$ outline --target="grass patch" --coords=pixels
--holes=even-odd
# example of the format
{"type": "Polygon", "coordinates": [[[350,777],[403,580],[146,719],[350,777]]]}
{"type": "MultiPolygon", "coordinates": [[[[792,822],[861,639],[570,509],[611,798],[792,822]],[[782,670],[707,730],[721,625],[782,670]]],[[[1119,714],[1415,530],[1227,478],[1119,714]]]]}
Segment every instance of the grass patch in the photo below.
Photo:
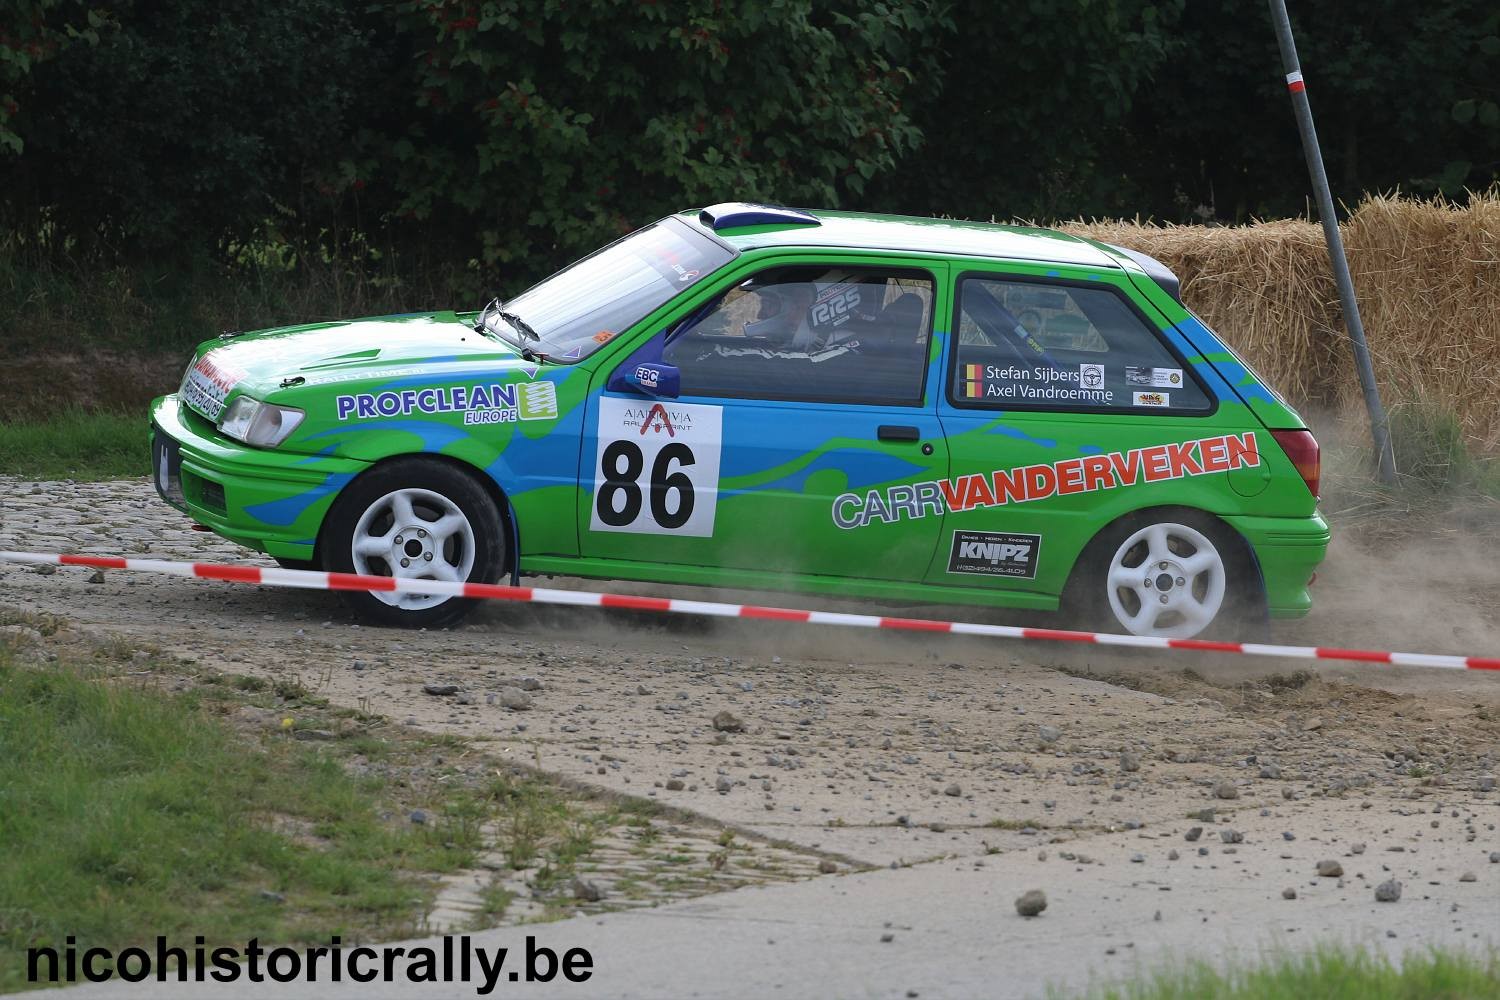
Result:
{"type": "Polygon", "coordinates": [[[21,662],[22,652],[0,643],[0,913],[0,993],[25,987],[27,947],[61,946],[68,934],[82,947],[120,948],[147,943],[157,935],[188,942],[201,933],[212,947],[256,938],[276,944],[323,944],[335,932],[348,940],[388,940],[418,932],[434,889],[427,875],[471,866],[481,846],[481,827],[493,818],[496,801],[479,782],[436,780],[424,786],[407,778],[430,771],[434,748],[416,736],[391,740],[411,770],[367,768],[362,776],[345,770],[374,737],[344,731],[331,740],[299,741],[296,731],[337,725],[309,703],[276,703],[271,691],[247,696],[230,683],[204,683],[177,695],[158,690],[159,676],[125,677],[108,649],[66,650],[43,671],[21,662]],[[251,697],[296,720],[294,727],[247,729],[230,721],[251,697]],[[428,813],[425,824],[408,819],[414,805],[428,813]]]}
{"type": "Polygon", "coordinates": [[[1010,831],[1018,831],[1030,828],[1039,830],[1045,828],[1045,824],[1034,820],[1024,819],[1019,820],[997,817],[984,824],[988,828],[1010,831]]]}
{"type": "Polygon", "coordinates": [[[1252,968],[1217,970],[1205,963],[1195,963],[1185,968],[1163,972],[1127,984],[1087,993],[1088,1000],[1195,1000],[1209,996],[1221,1000],[1377,1000],[1486,1000],[1500,995],[1500,956],[1478,957],[1464,953],[1432,951],[1405,955],[1398,967],[1387,958],[1366,952],[1330,948],[1303,955],[1289,956],[1252,968]]]}
{"type": "Polygon", "coordinates": [[[1394,404],[1388,416],[1392,445],[1402,486],[1409,490],[1440,496],[1471,494],[1500,498],[1500,462],[1474,454],[1468,445],[1458,417],[1452,410],[1426,399],[1394,404]]]}
{"type": "Polygon", "coordinates": [[[45,419],[10,423],[0,421],[0,474],[39,480],[71,479],[87,481],[151,475],[151,462],[145,413],[89,412],[72,408],[45,419]]]}

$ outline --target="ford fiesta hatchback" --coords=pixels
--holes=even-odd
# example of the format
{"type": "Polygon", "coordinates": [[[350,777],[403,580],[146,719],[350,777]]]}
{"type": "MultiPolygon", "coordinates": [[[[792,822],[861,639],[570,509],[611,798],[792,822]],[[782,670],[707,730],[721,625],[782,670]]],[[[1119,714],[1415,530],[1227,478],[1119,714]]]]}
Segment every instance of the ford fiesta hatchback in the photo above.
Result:
{"type": "MultiPolygon", "coordinates": [[[[384,317],[226,335],[200,346],[177,393],[155,400],[151,414],[156,484],[163,498],[201,524],[286,566],[430,580],[492,582],[508,574],[552,574],[1045,610],[1064,607],[1100,628],[1185,638],[1255,619],[1302,616],[1330,535],[1317,510],[1319,448],[1299,416],[1180,302],[1176,277],[1149,256],[1048,230],[729,203],[665,218],[607,246],[522,293],[474,311],[384,317]]],[[[396,590],[345,595],[371,621],[429,627],[457,620],[468,601],[396,590]]]]}

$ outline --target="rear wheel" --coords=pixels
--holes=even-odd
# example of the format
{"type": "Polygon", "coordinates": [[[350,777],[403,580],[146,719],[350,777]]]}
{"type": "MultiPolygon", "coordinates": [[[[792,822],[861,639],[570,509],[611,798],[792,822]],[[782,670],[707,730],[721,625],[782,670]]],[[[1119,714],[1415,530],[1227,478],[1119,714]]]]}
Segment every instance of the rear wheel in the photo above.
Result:
{"type": "MultiPolygon", "coordinates": [[[[485,488],[461,469],[432,459],[408,458],[382,465],[355,480],[338,496],[325,522],[319,547],[327,571],[453,582],[493,582],[503,572],[506,556],[505,534],[499,513],[485,488]]],[[[460,598],[408,593],[345,591],[340,595],[360,616],[375,623],[417,628],[452,624],[473,609],[474,602],[460,598]]]]}
{"type": "Polygon", "coordinates": [[[1239,635],[1256,629],[1264,622],[1264,599],[1260,577],[1245,543],[1216,520],[1193,511],[1165,509],[1124,518],[1097,536],[1087,549],[1070,584],[1070,606],[1088,627],[1109,631],[1172,638],[1239,635]]]}

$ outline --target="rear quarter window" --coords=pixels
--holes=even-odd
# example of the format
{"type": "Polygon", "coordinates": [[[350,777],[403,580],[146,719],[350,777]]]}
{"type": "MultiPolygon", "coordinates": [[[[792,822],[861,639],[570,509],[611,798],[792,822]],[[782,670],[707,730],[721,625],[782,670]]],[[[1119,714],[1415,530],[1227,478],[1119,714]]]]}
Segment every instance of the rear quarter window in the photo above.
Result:
{"type": "Polygon", "coordinates": [[[969,275],[959,281],[957,300],[957,345],[949,381],[949,399],[955,406],[1003,410],[1111,411],[1137,413],[1205,414],[1216,408],[1214,399],[1157,330],[1113,287],[969,275]]]}

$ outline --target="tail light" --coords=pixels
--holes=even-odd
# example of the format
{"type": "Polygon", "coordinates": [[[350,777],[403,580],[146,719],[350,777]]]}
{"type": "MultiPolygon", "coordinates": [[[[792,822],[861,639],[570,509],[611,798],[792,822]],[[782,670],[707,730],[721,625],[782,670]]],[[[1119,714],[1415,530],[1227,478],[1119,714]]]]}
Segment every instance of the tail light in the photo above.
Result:
{"type": "Polygon", "coordinates": [[[1270,432],[1294,466],[1314,497],[1319,497],[1320,471],[1320,446],[1310,431],[1302,430],[1274,430],[1270,432]]]}

